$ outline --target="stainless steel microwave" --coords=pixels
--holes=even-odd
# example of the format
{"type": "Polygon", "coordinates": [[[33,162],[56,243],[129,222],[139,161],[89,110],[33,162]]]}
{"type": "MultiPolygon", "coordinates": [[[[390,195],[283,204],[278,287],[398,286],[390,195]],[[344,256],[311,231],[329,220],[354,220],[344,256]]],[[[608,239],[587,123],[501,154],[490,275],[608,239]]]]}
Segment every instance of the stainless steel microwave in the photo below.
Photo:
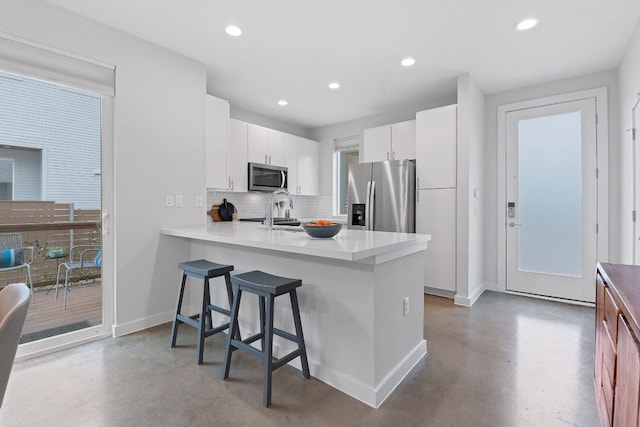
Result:
{"type": "Polygon", "coordinates": [[[248,164],[248,187],[249,191],[263,191],[270,192],[282,188],[287,189],[288,168],[284,167],[250,162],[248,164]]]}

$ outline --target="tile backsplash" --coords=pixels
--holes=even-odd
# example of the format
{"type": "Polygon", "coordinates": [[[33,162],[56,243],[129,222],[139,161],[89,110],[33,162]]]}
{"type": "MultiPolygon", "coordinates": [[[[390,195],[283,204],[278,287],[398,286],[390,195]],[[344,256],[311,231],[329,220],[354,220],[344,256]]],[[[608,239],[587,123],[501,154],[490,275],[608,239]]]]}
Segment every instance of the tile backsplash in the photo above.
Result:
{"type": "MultiPolygon", "coordinates": [[[[209,190],[207,194],[207,211],[215,204],[221,204],[225,198],[234,205],[238,213],[238,218],[245,218],[264,217],[267,215],[269,199],[272,193],[260,192],[233,192],[209,190]]],[[[291,212],[291,218],[328,218],[332,216],[332,196],[302,196],[292,195],[294,208],[291,212]]]]}

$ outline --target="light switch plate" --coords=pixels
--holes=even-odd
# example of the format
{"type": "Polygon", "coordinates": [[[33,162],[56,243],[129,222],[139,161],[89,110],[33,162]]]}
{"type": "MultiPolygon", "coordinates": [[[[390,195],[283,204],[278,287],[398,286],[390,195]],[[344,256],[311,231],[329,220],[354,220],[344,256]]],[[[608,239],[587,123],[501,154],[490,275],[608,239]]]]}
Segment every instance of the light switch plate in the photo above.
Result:
{"type": "Polygon", "coordinates": [[[195,199],[195,207],[202,207],[203,205],[203,197],[201,196],[196,196],[195,199]]]}
{"type": "Polygon", "coordinates": [[[176,195],[175,198],[175,206],[179,208],[183,207],[183,196],[181,195],[176,195]]]}
{"type": "Polygon", "coordinates": [[[165,198],[165,207],[168,208],[173,208],[175,203],[174,202],[174,196],[172,195],[166,195],[165,198]]]}

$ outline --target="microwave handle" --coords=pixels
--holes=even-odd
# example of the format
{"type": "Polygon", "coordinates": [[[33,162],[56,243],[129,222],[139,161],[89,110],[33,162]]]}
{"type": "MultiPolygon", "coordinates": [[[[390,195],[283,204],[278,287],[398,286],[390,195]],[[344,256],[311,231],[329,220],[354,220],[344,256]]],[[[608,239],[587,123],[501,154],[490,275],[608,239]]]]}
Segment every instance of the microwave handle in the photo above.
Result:
{"type": "Polygon", "coordinates": [[[280,171],[281,173],[281,188],[284,188],[286,183],[286,178],[285,171],[280,171]]]}

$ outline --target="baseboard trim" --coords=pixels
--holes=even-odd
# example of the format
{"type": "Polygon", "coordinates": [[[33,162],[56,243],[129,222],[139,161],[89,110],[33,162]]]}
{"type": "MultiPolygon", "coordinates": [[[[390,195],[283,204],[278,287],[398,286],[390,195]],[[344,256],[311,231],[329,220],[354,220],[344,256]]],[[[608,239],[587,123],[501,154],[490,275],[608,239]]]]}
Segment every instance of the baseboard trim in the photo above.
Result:
{"type": "Polygon", "coordinates": [[[467,307],[471,307],[473,305],[486,289],[485,285],[483,283],[482,286],[475,291],[470,297],[464,297],[457,295],[454,298],[454,304],[463,306],[467,307]]]}
{"type": "Polygon", "coordinates": [[[424,286],[424,294],[427,294],[446,298],[453,299],[455,298],[455,291],[444,290],[430,287],[424,286]]]}
{"type": "Polygon", "coordinates": [[[595,307],[595,303],[581,301],[575,300],[565,299],[534,294],[529,293],[506,290],[505,293],[507,294],[538,299],[551,301],[580,306],[595,307]]]}
{"type": "Polygon", "coordinates": [[[144,318],[120,324],[113,324],[112,331],[114,337],[119,337],[146,329],[173,321],[175,317],[175,311],[172,310],[144,318]]]}

